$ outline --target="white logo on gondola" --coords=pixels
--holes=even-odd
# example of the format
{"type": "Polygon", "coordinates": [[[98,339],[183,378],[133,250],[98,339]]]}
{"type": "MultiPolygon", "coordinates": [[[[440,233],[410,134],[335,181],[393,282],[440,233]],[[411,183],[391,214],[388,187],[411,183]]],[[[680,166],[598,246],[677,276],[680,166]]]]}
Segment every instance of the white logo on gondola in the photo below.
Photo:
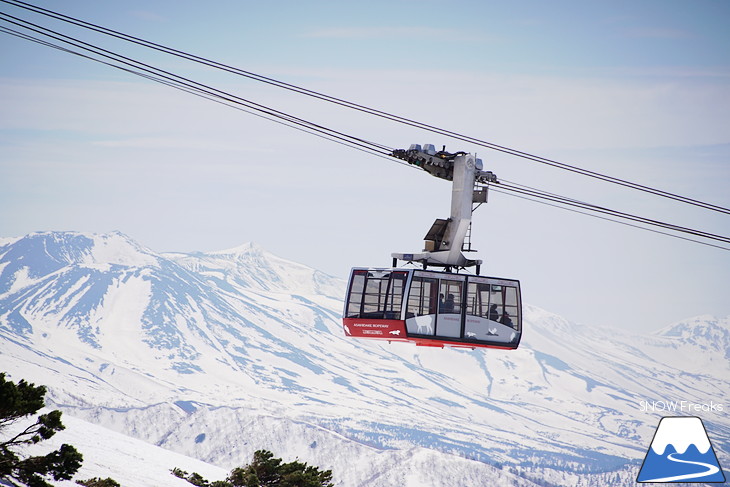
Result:
{"type": "Polygon", "coordinates": [[[399,330],[396,330],[388,332],[392,335],[400,335],[401,331],[399,330]]]}
{"type": "Polygon", "coordinates": [[[345,330],[347,334],[347,335],[351,335],[351,333],[348,327],[346,326],[348,325],[343,325],[345,330]]]}
{"type": "Polygon", "coordinates": [[[434,332],[430,323],[417,323],[418,328],[416,333],[422,334],[422,329],[425,329],[426,334],[431,334],[434,332]]]}

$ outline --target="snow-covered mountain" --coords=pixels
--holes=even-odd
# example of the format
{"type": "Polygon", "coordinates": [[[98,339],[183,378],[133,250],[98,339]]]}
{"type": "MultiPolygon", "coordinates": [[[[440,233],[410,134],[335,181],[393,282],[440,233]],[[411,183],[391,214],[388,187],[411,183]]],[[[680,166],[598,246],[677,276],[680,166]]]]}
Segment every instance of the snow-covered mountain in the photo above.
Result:
{"type": "MultiPolygon", "coordinates": [[[[0,240],[0,368],[12,377],[48,385],[51,404],[67,414],[226,469],[246,463],[255,449],[266,448],[285,459],[297,458],[334,470],[338,485],[480,485],[528,485],[543,484],[606,485],[606,478],[634,479],[660,417],[675,414],[646,405],[674,401],[700,406],[727,401],[730,390],[730,318],[701,317],[680,322],[649,336],[578,325],[543,310],[525,305],[525,336],[518,351],[430,349],[404,344],[373,343],[344,337],[339,323],[345,282],[275,256],[252,244],[221,252],[157,254],[119,233],[102,235],[50,232],[0,240]]],[[[721,464],[730,460],[730,403],[721,410],[700,410],[721,464]]]]}

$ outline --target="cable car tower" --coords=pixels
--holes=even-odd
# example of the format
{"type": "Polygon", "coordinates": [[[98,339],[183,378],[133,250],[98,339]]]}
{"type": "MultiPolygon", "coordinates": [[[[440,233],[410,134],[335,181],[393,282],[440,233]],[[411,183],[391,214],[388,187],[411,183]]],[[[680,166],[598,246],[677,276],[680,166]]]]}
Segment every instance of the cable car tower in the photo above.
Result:
{"type": "Polygon", "coordinates": [[[470,235],[472,211],[487,200],[488,184],[498,182],[494,173],[484,170],[481,160],[464,152],[448,153],[444,148],[437,152],[432,144],[422,146],[415,144],[408,149],[394,150],[392,155],[424,170],[435,176],[452,182],[451,213],[449,219],[436,219],[426,235],[423,251],[416,253],[392,253],[393,268],[352,268],[343,313],[343,330],[348,337],[412,342],[419,346],[516,349],[522,336],[522,313],[520,285],[518,280],[479,276],[482,260],[468,259],[462,252],[471,251],[470,235]],[[398,261],[421,265],[422,269],[397,267],[398,261]],[[476,267],[476,275],[457,272],[472,267],[476,267]],[[432,271],[428,267],[439,267],[442,271],[432,271]]]}

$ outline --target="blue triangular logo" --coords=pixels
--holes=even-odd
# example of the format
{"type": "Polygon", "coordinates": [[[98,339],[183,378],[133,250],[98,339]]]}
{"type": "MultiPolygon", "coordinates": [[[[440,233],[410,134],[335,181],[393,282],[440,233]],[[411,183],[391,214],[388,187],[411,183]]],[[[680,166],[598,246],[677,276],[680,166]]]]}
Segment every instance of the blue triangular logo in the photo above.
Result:
{"type": "Polygon", "coordinates": [[[637,482],[668,483],[676,482],[697,483],[721,483],[726,481],[701,419],[697,417],[686,417],[664,417],[660,421],[637,478],[637,482]]]}

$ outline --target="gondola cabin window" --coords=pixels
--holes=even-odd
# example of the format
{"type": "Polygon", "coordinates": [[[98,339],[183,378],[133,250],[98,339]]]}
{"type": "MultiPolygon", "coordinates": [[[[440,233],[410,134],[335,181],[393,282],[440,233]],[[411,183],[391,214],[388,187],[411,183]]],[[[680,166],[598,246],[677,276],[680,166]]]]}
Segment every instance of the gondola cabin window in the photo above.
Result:
{"type": "Polygon", "coordinates": [[[497,285],[479,282],[469,282],[467,297],[467,314],[473,316],[479,317],[515,328],[516,328],[519,321],[519,309],[517,288],[513,286],[497,285]]]}
{"type": "Polygon", "coordinates": [[[492,285],[490,295],[490,311],[492,315],[488,319],[495,321],[512,328],[516,328],[518,320],[518,314],[519,310],[517,300],[517,288],[510,286],[502,286],[492,285]]]}
{"type": "Polygon", "coordinates": [[[365,287],[365,283],[367,275],[367,271],[358,270],[353,272],[351,279],[351,283],[348,295],[348,301],[347,303],[345,317],[350,318],[360,317],[362,313],[362,300],[365,287]]]}
{"type": "Polygon", "coordinates": [[[439,312],[446,314],[461,314],[462,292],[463,280],[453,280],[441,279],[440,300],[439,312]]]}
{"type": "Polygon", "coordinates": [[[352,277],[351,285],[347,307],[347,318],[399,319],[401,311],[407,278],[407,272],[366,271],[356,271],[352,277]]]}
{"type": "Polygon", "coordinates": [[[467,296],[467,313],[470,315],[489,319],[490,301],[490,284],[478,282],[469,282],[467,296]]]}
{"type": "Polygon", "coordinates": [[[435,315],[438,303],[438,279],[416,276],[412,281],[408,301],[406,318],[411,318],[416,316],[435,315]]]}

